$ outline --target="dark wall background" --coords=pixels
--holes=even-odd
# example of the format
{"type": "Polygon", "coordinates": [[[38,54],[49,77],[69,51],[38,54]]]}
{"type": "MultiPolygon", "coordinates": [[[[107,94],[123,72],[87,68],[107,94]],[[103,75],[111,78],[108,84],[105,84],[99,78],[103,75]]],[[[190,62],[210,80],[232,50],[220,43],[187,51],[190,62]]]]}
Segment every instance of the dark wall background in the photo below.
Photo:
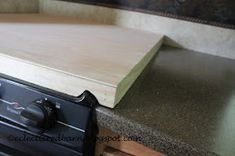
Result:
{"type": "Polygon", "coordinates": [[[193,21],[203,23],[214,25],[231,28],[235,28],[235,0],[62,0],[65,1],[78,2],[82,3],[98,5],[109,7],[125,9],[154,14],[170,17],[193,21]]]}

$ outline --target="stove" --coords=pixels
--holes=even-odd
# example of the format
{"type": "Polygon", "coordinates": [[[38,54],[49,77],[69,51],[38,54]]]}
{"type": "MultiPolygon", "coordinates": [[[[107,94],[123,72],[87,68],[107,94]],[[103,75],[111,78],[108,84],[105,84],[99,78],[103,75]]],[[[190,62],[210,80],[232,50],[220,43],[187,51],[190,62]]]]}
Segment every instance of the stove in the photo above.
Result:
{"type": "Polygon", "coordinates": [[[98,103],[94,95],[93,95],[88,91],[84,91],[80,96],[76,97],[71,96],[25,82],[3,75],[0,75],[0,155],[20,155],[18,154],[26,155],[51,155],[90,156],[94,155],[95,142],[96,138],[97,128],[95,116],[95,107],[98,103]]]}

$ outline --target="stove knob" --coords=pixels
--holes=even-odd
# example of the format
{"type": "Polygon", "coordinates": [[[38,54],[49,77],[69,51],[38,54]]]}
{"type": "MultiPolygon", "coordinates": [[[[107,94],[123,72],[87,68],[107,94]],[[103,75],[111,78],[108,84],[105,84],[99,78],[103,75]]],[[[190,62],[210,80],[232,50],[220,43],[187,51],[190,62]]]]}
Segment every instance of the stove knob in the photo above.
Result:
{"type": "Polygon", "coordinates": [[[26,125],[28,129],[37,132],[39,132],[43,130],[51,128],[55,124],[56,118],[56,109],[54,104],[49,101],[45,100],[38,100],[31,104],[26,107],[27,108],[23,110],[20,115],[21,117],[22,122],[26,125]]]}

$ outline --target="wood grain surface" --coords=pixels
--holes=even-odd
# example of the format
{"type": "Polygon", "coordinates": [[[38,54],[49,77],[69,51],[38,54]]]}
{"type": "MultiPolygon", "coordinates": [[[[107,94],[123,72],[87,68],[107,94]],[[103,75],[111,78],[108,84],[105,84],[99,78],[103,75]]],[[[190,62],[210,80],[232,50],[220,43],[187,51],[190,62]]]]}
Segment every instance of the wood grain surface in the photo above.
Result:
{"type": "Polygon", "coordinates": [[[143,156],[165,156],[165,155],[159,152],[144,146],[145,145],[140,144],[137,142],[133,140],[127,140],[128,137],[124,137],[109,130],[105,128],[101,127],[100,126],[96,147],[96,151],[95,155],[98,156],[143,156]]]}
{"type": "Polygon", "coordinates": [[[162,42],[163,36],[138,30],[123,28],[110,25],[106,25],[90,22],[81,21],[74,19],[43,16],[45,15],[0,15],[0,72],[21,79],[49,88],[72,95],[77,95],[85,90],[89,90],[95,94],[101,104],[110,107],[114,107],[120,100],[159,48],[162,42]]]}

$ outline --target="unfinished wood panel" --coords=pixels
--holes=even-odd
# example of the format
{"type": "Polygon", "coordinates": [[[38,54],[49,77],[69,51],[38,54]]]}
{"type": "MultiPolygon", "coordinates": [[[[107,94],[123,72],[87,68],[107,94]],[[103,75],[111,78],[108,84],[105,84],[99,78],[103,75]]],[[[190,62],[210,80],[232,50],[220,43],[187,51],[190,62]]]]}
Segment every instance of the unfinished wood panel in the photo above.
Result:
{"type": "Polygon", "coordinates": [[[0,72],[18,78],[46,87],[73,95],[81,94],[81,90],[89,90],[95,94],[101,104],[110,107],[114,107],[120,100],[159,48],[162,42],[162,36],[147,32],[114,26],[81,21],[69,18],[50,17],[42,15],[0,15],[0,72]]]}
{"type": "Polygon", "coordinates": [[[112,153],[120,153],[118,152],[119,151],[123,152],[122,154],[127,154],[137,156],[166,156],[163,154],[158,152],[144,146],[134,141],[127,141],[121,136],[117,134],[116,134],[109,130],[101,127],[99,131],[97,143],[96,148],[96,156],[98,156],[102,155],[105,150],[110,149],[107,147],[110,147],[117,150],[119,150],[115,152],[112,153]],[[118,140],[112,140],[107,138],[121,138],[118,140]],[[107,141],[108,140],[110,141],[107,141]]]}
{"type": "Polygon", "coordinates": [[[132,155],[122,152],[118,150],[113,149],[113,148],[108,147],[106,148],[105,149],[102,155],[103,156],[132,156],[132,155]]]}

